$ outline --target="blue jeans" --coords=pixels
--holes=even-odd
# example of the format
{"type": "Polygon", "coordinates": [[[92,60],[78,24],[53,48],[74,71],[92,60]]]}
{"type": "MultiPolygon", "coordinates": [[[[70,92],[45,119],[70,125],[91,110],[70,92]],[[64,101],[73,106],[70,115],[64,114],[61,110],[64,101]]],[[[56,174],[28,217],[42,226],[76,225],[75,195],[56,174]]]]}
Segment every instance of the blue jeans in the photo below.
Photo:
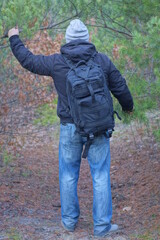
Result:
{"type": "MultiPolygon", "coordinates": [[[[75,124],[69,124],[61,125],[60,126],[59,157],[59,177],[60,187],[61,209],[62,221],[65,226],[69,229],[73,230],[78,220],[80,213],[78,198],[77,193],[77,186],[79,175],[81,159],[82,150],[85,143],[87,139],[79,135],[76,131],[75,124]]],[[[111,184],[110,186],[110,150],[109,139],[106,139],[104,135],[95,138],[91,146],[88,153],[88,160],[92,177],[93,183],[93,212],[94,230],[94,234],[100,236],[109,231],[111,227],[112,209],[111,184]]]]}

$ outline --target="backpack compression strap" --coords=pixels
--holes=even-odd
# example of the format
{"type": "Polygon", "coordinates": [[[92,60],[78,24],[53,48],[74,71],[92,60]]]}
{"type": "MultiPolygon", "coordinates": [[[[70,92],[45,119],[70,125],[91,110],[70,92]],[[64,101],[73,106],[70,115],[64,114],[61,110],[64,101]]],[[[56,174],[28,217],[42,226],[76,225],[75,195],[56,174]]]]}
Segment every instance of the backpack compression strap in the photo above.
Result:
{"type": "MultiPolygon", "coordinates": [[[[90,147],[93,142],[93,140],[94,140],[96,136],[97,136],[99,135],[94,136],[94,134],[90,134],[87,138],[87,142],[86,142],[84,151],[82,157],[85,158],[88,156],[88,152],[90,147]]],[[[108,139],[112,137],[112,132],[115,130],[113,129],[109,129],[105,132],[100,134],[104,135],[105,138],[108,139]]]]}
{"type": "Polygon", "coordinates": [[[82,158],[86,158],[88,155],[88,153],[90,146],[92,143],[94,139],[94,135],[92,134],[90,134],[88,138],[87,136],[87,141],[85,145],[85,148],[83,153],[82,158]]]}

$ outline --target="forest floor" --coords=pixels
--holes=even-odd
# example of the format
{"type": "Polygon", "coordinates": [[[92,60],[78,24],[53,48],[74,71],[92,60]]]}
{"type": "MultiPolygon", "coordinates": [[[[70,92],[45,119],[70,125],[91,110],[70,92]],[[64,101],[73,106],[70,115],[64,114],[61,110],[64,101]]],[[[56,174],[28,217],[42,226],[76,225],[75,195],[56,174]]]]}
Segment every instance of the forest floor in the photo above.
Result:
{"type": "MultiPolygon", "coordinates": [[[[25,240],[71,240],[78,239],[85,240],[94,239],[93,234],[92,205],[92,184],[90,172],[87,160],[82,159],[78,191],[81,213],[77,227],[74,233],[68,233],[61,227],[60,220],[60,199],[58,177],[58,142],[59,126],[56,125],[43,132],[38,132],[32,135],[23,136],[19,141],[23,141],[23,145],[13,159],[6,155],[4,160],[0,157],[0,240],[5,240],[9,239],[18,240],[22,239],[25,240]]],[[[143,125],[135,124],[126,126],[119,123],[111,140],[111,181],[113,204],[113,222],[120,226],[120,233],[112,237],[104,238],[105,239],[123,240],[130,239],[156,240],[160,239],[160,166],[159,162],[160,158],[160,149],[149,129],[147,132],[143,125]]]]}

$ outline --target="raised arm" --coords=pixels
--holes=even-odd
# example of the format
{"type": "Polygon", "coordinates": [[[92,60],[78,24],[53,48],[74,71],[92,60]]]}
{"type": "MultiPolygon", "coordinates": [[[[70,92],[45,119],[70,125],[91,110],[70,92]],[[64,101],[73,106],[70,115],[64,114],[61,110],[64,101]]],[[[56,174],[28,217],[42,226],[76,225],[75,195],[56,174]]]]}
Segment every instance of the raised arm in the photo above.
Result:
{"type": "Polygon", "coordinates": [[[14,55],[22,66],[23,67],[33,73],[41,75],[49,76],[53,75],[51,73],[53,68],[54,60],[54,55],[47,56],[41,55],[35,55],[25,47],[23,43],[20,39],[19,36],[19,32],[18,28],[11,28],[13,29],[9,30],[8,35],[10,42],[10,46],[12,51],[14,55]]]}

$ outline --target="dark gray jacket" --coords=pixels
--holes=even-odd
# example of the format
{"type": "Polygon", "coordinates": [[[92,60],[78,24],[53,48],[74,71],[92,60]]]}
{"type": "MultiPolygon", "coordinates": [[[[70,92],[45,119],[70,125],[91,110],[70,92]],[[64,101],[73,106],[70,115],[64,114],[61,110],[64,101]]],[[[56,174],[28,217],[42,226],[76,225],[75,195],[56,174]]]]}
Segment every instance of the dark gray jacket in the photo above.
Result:
{"type": "MultiPolygon", "coordinates": [[[[17,35],[10,37],[10,45],[13,53],[22,66],[33,73],[41,75],[50,76],[53,78],[54,82],[58,95],[58,99],[57,114],[60,118],[61,122],[65,123],[69,123],[73,122],[70,114],[66,111],[68,108],[68,104],[66,90],[66,75],[69,70],[69,68],[64,59],[62,54],[54,54],[49,56],[39,55],[35,55],[30,52],[24,45],[17,35]]],[[[94,59],[95,62],[101,65],[105,75],[107,83],[109,89],[112,93],[118,100],[122,107],[123,111],[131,111],[133,108],[133,99],[124,79],[109,58],[104,54],[97,52],[94,59]]],[[[66,54],[71,61],[76,63],[81,60],[88,60],[93,54],[96,50],[95,46],[91,43],[80,40],[75,40],[61,47],[61,53],[66,54]]]]}

